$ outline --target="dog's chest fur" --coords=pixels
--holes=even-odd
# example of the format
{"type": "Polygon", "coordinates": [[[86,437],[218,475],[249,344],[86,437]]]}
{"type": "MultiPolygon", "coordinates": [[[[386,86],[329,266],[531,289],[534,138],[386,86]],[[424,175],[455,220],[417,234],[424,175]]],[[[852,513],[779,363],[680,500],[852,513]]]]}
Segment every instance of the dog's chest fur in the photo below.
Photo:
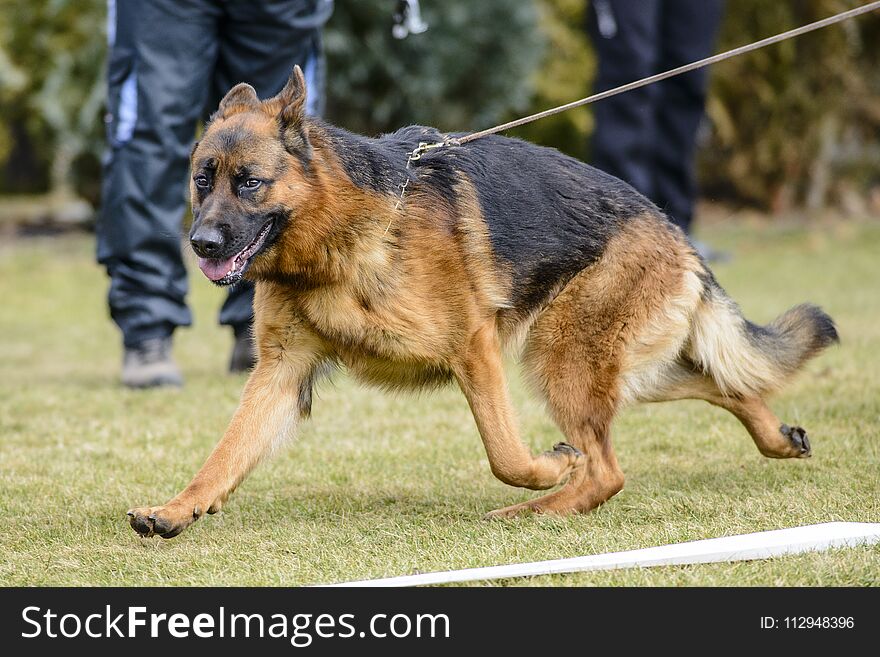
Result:
{"type": "Polygon", "coordinates": [[[447,368],[443,365],[449,334],[445,328],[437,325],[436,317],[419,312],[419,305],[405,293],[379,299],[365,295],[363,291],[346,284],[324,285],[300,297],[301,312],[316,333],[331,346],[335,355],[354,376],[368,382],[388,387],[416,387],[447,381],[450,375],[447,368]]]}

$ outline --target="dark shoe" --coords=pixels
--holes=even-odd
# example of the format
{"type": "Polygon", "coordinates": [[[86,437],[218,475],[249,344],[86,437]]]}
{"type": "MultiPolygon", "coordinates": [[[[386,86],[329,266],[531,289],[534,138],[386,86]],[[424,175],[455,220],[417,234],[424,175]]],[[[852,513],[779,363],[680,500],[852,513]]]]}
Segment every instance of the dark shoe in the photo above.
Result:
{"type": "Polygon", "coordinates": [[[122,384],[131,388],[147,388],[163,386],[171,386],[180,387],[184,384],[182,376],[171,356],[171,337],[149,339],[130,347],[125,348],[124,362],[122,373],[122,384]]]}
{"type": "Polygon", "coordinates": [[[242,330],[235,330],[235,340],[229,366],[230,373],[239,373],[251,371],[256,364],[257,359],[250,327],[242,330]]]}

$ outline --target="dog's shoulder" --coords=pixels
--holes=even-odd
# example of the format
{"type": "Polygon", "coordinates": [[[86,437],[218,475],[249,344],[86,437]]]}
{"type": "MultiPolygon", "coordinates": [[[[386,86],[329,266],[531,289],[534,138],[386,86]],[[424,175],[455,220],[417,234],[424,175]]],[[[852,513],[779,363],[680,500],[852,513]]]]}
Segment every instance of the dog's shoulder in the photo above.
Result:
{"type": "Polygon", "coordinates": [[[385,194],[394,193],[400,184],[410,176],[407,166],[408,155],[422,142],[434,143],[443,139],[440,132],[433,128],[415,125],[403,128],[395,132],[381,135],[375,138],[362,136],[331,125],[313,121],[319,128],[325,143],[334,153],[345,173],[354,184],[361,188],[385,194]]]}

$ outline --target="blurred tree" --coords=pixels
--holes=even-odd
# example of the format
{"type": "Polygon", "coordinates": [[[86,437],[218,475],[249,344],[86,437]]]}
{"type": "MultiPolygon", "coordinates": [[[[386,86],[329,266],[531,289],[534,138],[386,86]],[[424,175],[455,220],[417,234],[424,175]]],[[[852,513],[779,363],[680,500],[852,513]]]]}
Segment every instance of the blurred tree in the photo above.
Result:
{"type": "Polygon", "coordinates": [[[391,36],[392,14],[397,0],[337,0],[335,13],[325,32],[325,44],[330,74],[328,86],[328,118],[348,129],[368,134],[390,131],[411,123],[432,125],[446,131],[470,131],[493,124],[512,114],[528,111],[531,98],[531,78],[542,57],[542,36],[537,24],[538,16],[535,3],[530,0],[492,0],[486,3],[467,0],[421,0],[422,16],[430,26],[427,32],[399,40],[391,36]]]}
{"type": "MultiPolygon", "coordinates": [[[[530,108],[530,76],[541,57],[542,36],[537,27],[537,11],[533,1],[495,0],[486,3],[467,0],[422,1],[423,15],[430,25],[428,32],[399,41],[390,35],[396,0],[337,0],[337,10],[325,35],[329,67],[328,108],[331,119],[352,130],[373,134],[418,121],[450,130],[465,130],[487,125],[530,108]]],[[[105,0],[0,0],[0,125],[0,163],[6,170],[0,192],[68,192],[74,183],[81,190],[88,186],[78,172],[89,171],[94,178],[103,145],[101,115],[106,9],[105,0]],[[25,175],[16,175],[25,161],[33,163],[25,175]]]]}
{"type": "Polygon", "coordinates": [[[103,99],[102,68],[101,64],[104,54],[105,3],[100,0],[0,0],[0,62],[0,162],[7,162],[7,175],[0,182],[2,191],[39,191],[40,187],[51,191],[53,196],[71,199],[75,196],[74,162],[84,159],[100,157],[102,126],[100,118],[103,99]],[[21,165],[20,159],[32,154],[35,165],[24,171],[17,171],[21,165]],[[33,153],[24,153],[10,141],[14,133],[33,153]],[[15,148],[19,156],[12,162],[7,161],[15,148]]]}
{"type": "MultiPolygon", "coordinates": [[[[329,67],[328,118],[352,130],[372,135],[411,123],[431,124],[448,131],[470,131],[588,95],[596,63],[583,27],[588,0],[420,0],[430,30],[398,42],[391,35],[391,16],[396,0],[340,0],[325,36],[329,67]]],[[[815,208],[831,202],[858,209],[868,187],[880,185],[880,15],[872,14],[715,66],[708,110],[710,120],[699,162],[703,187],[714,197],[779,210],[802,204],[815,208]]],[[[102,114],[105,0],[0,0],[0,192],[53,192],[55,196],[67,196],[72,188],[96,201],[99,156],[103,146],[102,114]]],[[[737,46],[860,4],[862,0],[787,0],[771,3],[754,0],[729,1],[718,49],[737,46]]],[[[592,125],[590,109],[579,109],[522,128],[512,133],[583,157],[592,125]]]]}
{"type": "MultiPolygon", "coordinates": [[[[880,52],[880,16],[871,14],[724,62],[716,67],[707,109],[712,125],[711,135],[702,153],[700,170],[705,189],[780,212],[801,203],[817,209],[829,202],[834,191],[842,191],[841,182],[860,170],[859,182],[866,183],[865,170],[880,171],[880,158],[877,153],[880,122],[880,77],[877,66],[880,52]]],[[[793,0],[771,3],[754,0],[739,0],[728,5],[719,48],[726,50],[864,4],[859,0],[793,0]]]]}
{"type": "MultiPolygon", "coordinates": [[[[725,62],[714,67],[707,111],[709,119],[700,154],[699,169],[703,190],[717,198],[781,212],[798,204],[817,209],[831,203],[860,211],[865,190],[880,184],[880,15],[872,14],[725,62]]],[[[590,93],[597,62],[584,30],[587,0],[541,0],[541,26],[550,44],[535,80],[533,112],[574,100],[590,93]]],[[[789,0],[773,3],[756,0],[739,0],[727,3],[718,51],[736,47],[862,4],[862,0],[789,0]]],[[[590,108],[581,108],[518,129],[512,133],[583,158],[593,123],[590,108]]]]}
{"type": "MultiPolygon", "coordinates": [[[[549,43],[542,61],[532,77],[534,92],[532,106],[528,112],[535,112],[564,104],[588,94],[596,71],[596,59],[585,31],[587,3],[583,0],[542,0],[539,4],[541,29],[549,43]]],[[[592,111],[583,106],[513,130],[510,134],[535,142],[555,147],[575,157],[584,158],[586,153],[587,137],[593,130],[592,111]]]]}

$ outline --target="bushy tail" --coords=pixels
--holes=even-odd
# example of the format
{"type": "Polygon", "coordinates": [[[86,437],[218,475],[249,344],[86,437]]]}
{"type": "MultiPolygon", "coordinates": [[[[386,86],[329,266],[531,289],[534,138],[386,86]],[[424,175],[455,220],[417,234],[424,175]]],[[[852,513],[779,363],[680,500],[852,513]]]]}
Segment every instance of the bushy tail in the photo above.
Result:
{"type": "Polygon", "coordinates": [[[840,340],[833,319],[814,304],[801,304],[789,310],[766,326],[755,325],[744,318],[738,306],[718,287],[712,286],[701,301],[694,317],[689,356],[704,372],[712,377],[724,395],[762,395],[780,388],[803,364],[828,346],[840,340]]]}

